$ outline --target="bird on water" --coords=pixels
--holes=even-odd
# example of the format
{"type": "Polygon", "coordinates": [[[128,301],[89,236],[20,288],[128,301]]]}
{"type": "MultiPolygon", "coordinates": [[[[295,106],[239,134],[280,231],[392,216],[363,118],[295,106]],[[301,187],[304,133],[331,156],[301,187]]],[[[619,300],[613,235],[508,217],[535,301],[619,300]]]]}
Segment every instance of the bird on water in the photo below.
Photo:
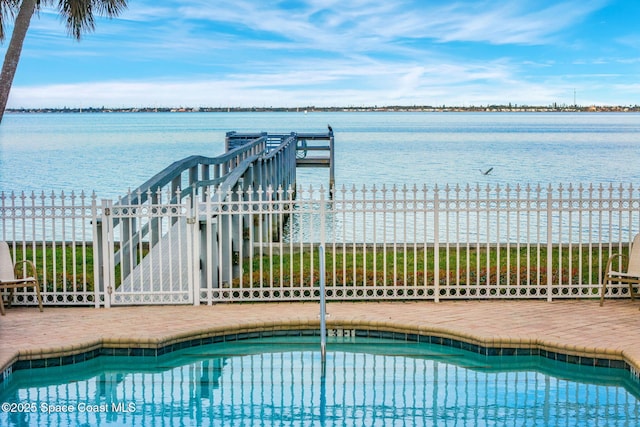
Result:
{"type": "Polygon", "coordinates": [[[333,130],[330,124],[327,125],[327,126],[330,133],[333,133],[333,130]]]}
{"type": "Polygon", "coordinates": [[[480,170],[481,174],[485,175],[489,175],[492,172],[493,168],[493,167],[489,168],[488,170],[484,171],[480,170]]]}

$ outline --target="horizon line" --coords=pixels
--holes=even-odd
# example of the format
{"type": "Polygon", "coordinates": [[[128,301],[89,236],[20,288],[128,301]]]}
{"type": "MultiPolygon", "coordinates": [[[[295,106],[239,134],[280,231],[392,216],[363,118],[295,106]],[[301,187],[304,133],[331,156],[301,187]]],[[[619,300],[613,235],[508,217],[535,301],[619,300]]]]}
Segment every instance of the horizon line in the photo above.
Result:
{"type": "Polygon", "coordinates": [[[80,106],[70,107],[33,107],[7,108],[6,113],[58,112],[62,113],[85,112],[103,113],[114,112],[305,112],[403,112],[460,111],[493,112],[521,111],[528,112],[534,111],[551,112],[555,111],[596,112],[640,112],[640,105],[588,105],[590,106],[558,104],[546,105],[521,105],[508,103],[510,104],[471,105],[467,106],[453,105],[449,106],[445,105],[434,106],[430,105],[344,106],[331,106],[327,107],[311,106],[283,107],[260,107],[256,106],[248,107],[233,106],[217,107],[166,106],[160,107],[154,106],[134,107],[130,106],[126,107],[84,107],[80,106]]]}

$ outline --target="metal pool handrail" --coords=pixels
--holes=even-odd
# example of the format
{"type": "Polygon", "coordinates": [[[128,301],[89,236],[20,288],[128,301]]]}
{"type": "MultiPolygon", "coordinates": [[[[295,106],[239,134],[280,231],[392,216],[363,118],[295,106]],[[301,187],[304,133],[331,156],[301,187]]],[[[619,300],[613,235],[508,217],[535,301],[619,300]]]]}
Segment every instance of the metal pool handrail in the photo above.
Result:
{"type": "Polygon", "coordinates": [[[326,360],[326,337],[327,333],[326,328],[326,299],[325,288],[326,284],[325,275],[325,263],[324,246],[321,244],[318,249],[319,249],[320,267],[320,274],[319,278],[320,282],[320,327],[321,349],[321,356],[323,364],[326,360]]]}

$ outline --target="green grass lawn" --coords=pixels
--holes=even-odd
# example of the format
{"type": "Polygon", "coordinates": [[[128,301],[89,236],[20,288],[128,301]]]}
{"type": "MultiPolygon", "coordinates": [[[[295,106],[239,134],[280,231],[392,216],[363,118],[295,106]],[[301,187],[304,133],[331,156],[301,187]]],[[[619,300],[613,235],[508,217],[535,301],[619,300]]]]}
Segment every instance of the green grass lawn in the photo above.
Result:
{"type": "MultiPolygon", "coordinates": [[[[374,249],[370,247],[344,250],[339,245],[334,251],[329,247],[325,256],[327,285],[347,285],[364,286],[405,284],[410,285],[434,285],[435,258],[433,249],[415,248],[411,245],[397,245],[395,250],[391,247],[374,249]]],[[[439,254],[439,281],[442,286],[448,283],[469,284],[495,284],[499,281],[500,285],[532,284],[547,285],[547,247],[499,248],[492,247],[490,251],[485,247],[456,250],[455,246],[441,248],[439,254]]],[[[47,290],[53,290],[54,284],[57,290],[83,288],[92,292],[94,285],[94,257],[92,245],[47,245],[43,247],[41,243],[35,247],[18,247],[14,259],[30,259],[36,264],[41,283],[46,283],[47,290]]],[[[264,285],[271,283],[309,286],[318,284],[319,272],[318,251],[305,250],[291,254],[269,256],[265,250],[261,258],[257,253],[252,260],[245,258],[242,263],[242,277],[234,279],[234,286],[264,285]]],[[[603,247],[600,253],[596,247],[590,252],[586,247],[581,251],[575,245],[571,251],[566,248],[553,247],[551,271],[553,284],[599,283],[601,272],[604,268],[610,251],[603,247]]],[[[116,271],[116,283],[120,280],[119,265],[116,271]]]]}
{"type": "MultiPolygon", "coordinates": [[[[439,281],[441,285],[449,283],[468,284],[497,284],[503,285],[534,284],[546,285],[549,272],[552,276],[552,283],[573,284],[599,283],[601,271],[605,266],[610,252],[604,247],[601,253],[596,249],[590,252],[584,247],[582,251],[576,246],[571,249],[554,247],[551,254],[552,259],[550,272],[547,266],[547,247],[514,248],[486,249],[486,247],[477,248],[441,248],[439,252],[439,281]]],[[[343,251],[340,247],[333,253],[328,250],[325,261],[327,284],[374,286],[378,285],[434,285],[435,255],[432,249],[425,250],[408,245],[406,251],[401,244],[394,249],[372,248],[343,251]]],[[[307,286],[318,283],[319,273],[318,252],[305,251],[292,254],[256,257],[243,262],[243,278],[234,280],[234,285],[244,287],[253,283],[288,282],[307,286]]]]}
{"type": "MultiPolygon", "coordinates": [[[[94,279],[94,265],[93,248],[91,243],[84,245],[59,244],[53,245],[48,243],[44,246],[40,243],[36,247],[30,246],[24,247],[18,246],[13,257],[16,260],[28,259],[35,264],[40,282],[48,291],[53,291],[54,284],[58,291],[65,289],[83,288],[85,283],[89,291],[93,291],[94,279]]],[[[18,264],[18,273],[22,274],[23,264],[18,264]]]]}

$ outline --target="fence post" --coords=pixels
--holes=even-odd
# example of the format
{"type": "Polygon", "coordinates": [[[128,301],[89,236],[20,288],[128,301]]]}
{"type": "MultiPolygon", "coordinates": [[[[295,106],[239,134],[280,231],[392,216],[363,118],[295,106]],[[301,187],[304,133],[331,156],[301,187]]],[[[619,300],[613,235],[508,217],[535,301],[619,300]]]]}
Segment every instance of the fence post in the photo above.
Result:
{"type": "Polygon", "coordinates": [[[553,190],[550,183],[547,189],[547,202],[546,200],[547,208],[547,254],[546,258],[547,286],[547,301],[550,302],[552,301],[553,267],[553,255],[552,232],[552,223],[553,219],[552,206],[553,201],[552,194],[553,190]]]}
{"type": "MultiPolygon", "coordinates": [[[[213,302],[213,289],[218,287],[218,258],[217,251],[218,245],[217,234],[217,230],[214,226],[213,209],[218,207],[220,194],[211,188],[207,190],[206,202],[204,204],[204,217],[201,217],[197,211],[196,214],[198,214],[196,231],[199,235],[199,259],[193,261],[199,263],[200,273],[200,283],[201,289],[206,289],[207,303],[210,306],[213,302]]],[[[215,223],[220,219],[216,216],[215,223]]]]}
{"type": "Polygon", "coordinates": [[[225,193],[221,193],[221,201],[223,196],[225,201],[221,202],[226,206],[226,210],[221,207],[218,216],[217,228],[219,257],[220,287],[224,287],[231,288],[233,279],[233,246],[234,238],[233,215],[232,211],[233,207],[233,191],[230,187],[225,193]],[[221,212],[225,212],[224,216],[221,212]]]}
{"type": "Polygon", "coordinates": [[[113,279],[112,275],[113,271],[112,259],[113,255],[113,229],[113,223],[111,220],[112,201],[108,200],[102,200],[102,226],[101,241],[99,257],[102,270],[102,281],[101,279],[105,308],[110,308],[111,304],[111,294],[113,290],[113,279]]]}
{"type": "Polygon", "coordinates": [[[229,211],[232,212],[234,205],[237,207],[238,211],[235,213],[230,213],[230,248],[231,252],[229,255],[231,256],[230,275],[230,285],[232,284],[234,277],[240,279],[242,274],[242,258],[243,232],[242,228],[243,224],[242,217],[242,207],[240,202],[242,201],[242,191],[244,184],[243,178],[240,178],[234,187],[229,201],[230,204],[229,211]]]}
{"type": "Polygon", "coordinates": [[[200,266],[200,261],[201,257],[200,250],[200,235],[198,215],[199,205],[197,191],[192,192],[191,200],[187,199],[188,214],[187,221],[188,254],[187,258],[189,263],[188,270],[188,283],[191,288],[194,306],[200,305],[200,289],[201,285],[200,266]]]}
{"type": "Polygon", "coordinates": [[[439,276],[439,201],[438,188],[437,184],[434,188],[434,301],[439,302],[440,289],[439,276]]]}
{"type": "Polygon", "coordinates": [[[121,241],[120,262],[122,278],[128,276],[134,268],[131,261],[135,259],[136,249],[137,246],[131,241],[130,237],[136,235],[136,229],[135,218],[121,218],[120,222],[121,226],[121,232],[122,236],[121,241]],[[131,253],[133,250],[133,256],[131,253]]]}
{"type": "Polygon", "coordinates": [[[103,236],[103,225],[102,218],[98,217],[96,196],[92,197],[93,248],[94,260],[94,269],[93,273],[94,277],[94,307],[99,309],[100,305],[101,296],[104,295],[104,290],[103,261],[104,257],[102,252],[103,236]]]}

